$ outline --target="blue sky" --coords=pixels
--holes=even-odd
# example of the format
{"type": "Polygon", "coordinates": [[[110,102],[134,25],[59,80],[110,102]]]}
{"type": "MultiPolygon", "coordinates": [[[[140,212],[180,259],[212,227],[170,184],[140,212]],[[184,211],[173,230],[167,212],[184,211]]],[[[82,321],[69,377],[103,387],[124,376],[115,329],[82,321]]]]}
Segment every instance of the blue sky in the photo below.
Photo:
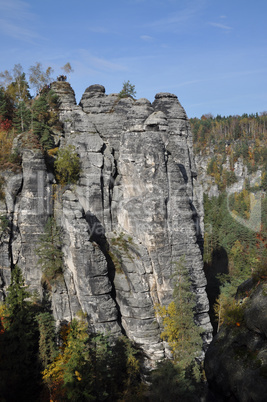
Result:
{"type": "Polygon", "coordinates": [[[159,92],[170,92],[176,94],[187,113],[188,117],[199,117],[203,114],[208,113],[224,115],[262,112],[267,110],[267,0],[246,1],[242,0],[97,0],[45,0],[0,0],[0,71],[11,70],[15,64],[20,63],[27,74],[29,67],[40,61],[44,68],[51,66],[54,70],[55,77],[62,72],[61,67],[69,61],[74,70],[69,78],[79,103],[83,92],[90,84],[104,84],[107,93],[116,93],[121,90],[123,82],[128,80],[136,86],[137,98],[145,97],[153,102],[155,94],[159,92]]]}

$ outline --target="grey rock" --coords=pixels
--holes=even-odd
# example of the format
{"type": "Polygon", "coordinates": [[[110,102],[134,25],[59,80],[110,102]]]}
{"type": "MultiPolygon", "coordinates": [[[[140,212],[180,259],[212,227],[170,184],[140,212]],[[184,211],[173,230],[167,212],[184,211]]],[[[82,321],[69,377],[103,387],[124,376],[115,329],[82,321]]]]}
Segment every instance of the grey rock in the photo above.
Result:
{"type": "Polygon", "coordinates": [[[75,105],[76,105],[75,93],[69,83],[65,81],[56,81],[51,84],[51,89],[55,92],[56,92],[59,97],[59,101],[60,109],[63,109],[71,107],[75,105]]]}
{"type": "Polygon", "coordinates": [[[74,145],[79,156],[81,165],[80,179],[75,185],[63,187],[54,184],[52,189],[53,178],[48,175],[42,154],[36,151],[24,150],[22,177],[18,175],[9,191],[8,211],[12,212],[13,235],[11,240],[13,260],[21,266],[27,282],[33,289],[40,288],[42,274],[35,251],[36,245],[49,215],[53,213],[63,232],[64,276],[52,287],[51,302],[57,323],[70,320],[81,310],[87,314],[89,325],[93,331],[100,331],[118,336],[122,331],[141,348],[152,362],[169,355],[169,347],[160,338],[161,327],[155,316],[155,307],[157,303],[167,304],[172,300],[174,263],[185,255],[187,269],[192,281],[192,289],[197,295],[196,319],[203,328],[203,338],[205,345],[210,342],[212,329],[208,317],[209,304],[205,290],[206,282],[198,239],[197,227],[203,202],[196,195],[196,171],[192,146],[192,136],[186,114],[175,95],[164,93],[157,94],[153,105],[146,99],[119,98],[117,94],[106,95],[104,86],[94,85],[87,88],[81,100],[80,105],[76,105],[74,93],[67,82],[52,83],[52,88],[60,97],[60,118],[63,125],[59,146],[74,145]]]}

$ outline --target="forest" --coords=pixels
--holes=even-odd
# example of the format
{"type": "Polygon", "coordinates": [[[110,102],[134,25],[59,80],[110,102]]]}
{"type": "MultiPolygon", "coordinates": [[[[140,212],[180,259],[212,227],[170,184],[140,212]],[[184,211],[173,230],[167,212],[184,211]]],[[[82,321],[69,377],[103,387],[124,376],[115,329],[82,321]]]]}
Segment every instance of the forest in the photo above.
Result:
{"type": "MultiPolygon", "coordinates": [[[[173,358],[160,363],[149,373],[142,366],[141,352],[124,336],[115,340],[111,337],[89,331],[86,317],[82,314],[71,322],[56,328],[49,301],[49,292],[54,281],[59,280],[63,271],[60,233],[53,218],[47,223],[45,232],[36,251],[43,274],[44,295],[30,294],[19,267],[12,265],[12,275],[7,294],[0,307],[0,401],[130,401],[176,401],[178,397],[185,401],[198,401],[198,395],[203,392],[205,377],[201,360],[201,331],[194,321],[194,295],[191,291],[191,283],[184,269],[183,258],[178,262],[174,282],[173,302],[166,307],[158,306],[155,312],[162,320],[162,338],[169,343],[173,358]]],[[[213,178],[220,191],[220,196],[210,198],[204,194],[205,225],[204,242],[204,266],[208,282],[207,289],[211,306],[211,315],[215,334],[222,325],[242,325],[242,308],[236,303],[235,296],[238,286],[252,276],[257,281],[265,281],[267,277],[267,254],[266,249],[267,227],[267,170],[267,113],[226,117],[205,115],[200,119],[190,119],[195,154],[206,154],[208,149],[212,151],[206,174],[213,178]],[[228,196],[227,188],[237,181],[234,171],[234,164],[241,157],[250,174],[262,169],[261,183],[255,188],[247,182],[242,192],[228,196]],[[239,223],[229,211],[248,220],[250,216],[252,196],[261,191],[261,225],[258,231],[253,231],[239,223]],[[223,168],[228,157],[230,169],[223,168]]],[[[17,138],[31,148],[37,148],[44,153],[48,167],[52,169],[51,160],[57,159],[53,166],[58,183],[76,182],[78,175],[78,162],[72,149],[67,149],[65,153],[59,151],[53,135],[62,129],[58,116],[58,98],[50,88],[51,69],[44,71],[39,62],[31,68],[28,82],[21,66],[17,64],[12,71],[1,73],[2,82],[0,87],[0,199],[4,198],[4,180],[1,171],[10,170],[18,173],[21,168],[21,157],[15,145],[17,138]],[[32,97],[30,88],[36,89],[36,96],[32,97]]],[[[0,241],[5,232],[11,230],[6,215],[0,215],[0,241]]],[[[68,62],[64,71],[72,72],[68,62]]]]}
{"type": "Polygon", "coordinates": [[[194,142],[194,150],[196,155],[208,155],[207,178],[211,177],[217,185],[220,192],[219,196],[210,198],[204,193],[204,222],[205,226],[204,241],[204,267],[208,282],[207,290],[211,307],[211,316],[215,334],[222,323],[228,320],[233,320],[236,313],[236,322],[240,321],[240,312],[235,299],[238,286],[246,280],[252,277],[263,280],[267,279],[267,196],[267,112],[253,115],[231,116],[227,117],[204,115],[199,119],[190,119],[194,142]],[[230,193],[226,190],[238,180],[234,171],[234,165],[240,159],[249,172],[241,192],[230,193]],[[259,220],[260,224],[256,231],[241,223],[249,221],[257,199],[259,198],[258,207],[260,215],[259,220]],[[251,185],[248,177],[257,171],[261,170],[261,182],[251,185]],[[228,159],[229,165],[226,170],[225,164],[228,159]]]}

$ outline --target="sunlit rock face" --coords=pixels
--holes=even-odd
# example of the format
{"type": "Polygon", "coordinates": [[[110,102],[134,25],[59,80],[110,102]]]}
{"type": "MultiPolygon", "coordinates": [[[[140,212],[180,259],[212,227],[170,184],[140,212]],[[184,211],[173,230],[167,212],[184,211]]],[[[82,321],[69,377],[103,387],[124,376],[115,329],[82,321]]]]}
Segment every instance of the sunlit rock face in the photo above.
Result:
{"type": "MultiPolygon", "coordinates": [[[[117,94],[106,95],[104,86],[93,85],[86,89],[78,106],[71,88],[67,82],[52,83],[52,88],[60,97],[60,117],[63,129],[59,144],[61,148],[69,144],[75,147],[81,161],[81,175],[77,184],[63,188],[50,184],[54,181],[42,166],[43,174],[36,177],[36,186],[44,191],[44,199],[51,197],[53,202],[47,204],[37,225],[36,235],[43,231],[45,219],[52,213],[47,206],[51,205],[58,224],[63,229],[63,248],[65,263],[64,280],[53,286],[52,293],[53,311],[58,322],[72,319],[80,309],[86,314],[92,330],[105,332],[115,336],[124,333],[139,346],[152,361],[163,358],[167,352],[160,336],[161,328],[155,316],[155,305],[159,303],[167,304],[172,300],[173,284],[172,276],[177,262],[184,256],[197,298],[196,309],[196,318],[203,328],[203,338],[206,345],[210,342],[212,330],[208,314],[209,307],[205,289],[206,284],[201,253],[198,241],[201,237],[198,211],[203,207],[194,189],[197,178],[194,160],[190,127],[186,114],[175,95],[167,93],[156,94],[153,105],[146,99],[119,98],[117,94]]],[[[36,287],[41,276],[40,269],[36,263],[33,248],[36,241],[29,232],[21,236],[25,231],[27,218],[20,218],[17,210],[17,232],[21,239],[13,239],[14,252],[22,263],[28,283],[36,287]],[[29,249],[21,245],[25,242],[32,245],[29,249]]],[[[15,197],[15,204],[22,205],[27,191],[22,178],[22,184],[15,197]]],[[[25,166],[34,170],[36,166],[25,151],[25,166]]]]}

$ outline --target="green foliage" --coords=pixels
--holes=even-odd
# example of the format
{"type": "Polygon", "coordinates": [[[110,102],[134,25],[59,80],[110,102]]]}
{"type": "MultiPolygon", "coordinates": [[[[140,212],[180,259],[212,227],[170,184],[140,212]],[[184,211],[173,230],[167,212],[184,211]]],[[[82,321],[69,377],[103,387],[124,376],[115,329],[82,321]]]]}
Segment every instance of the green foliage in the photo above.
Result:
{"type": "Polygon", "coordinates": [[[28,82],[26,81],[26,77],[24,71],[23,73],[22,68],[20,65],[20,69],[16,71],[16,74],[14,74],[13,80],[9,85],[6,90],[7,95],[12,99],[15,105],[17,105],[22,102],[26,102],[30,100],[31,99],[31,95],[30,95],[28,82]]]}
{"type": "Polygon", "coordinates": [[[21,101],[16,108],[14,113],[13,124],[17,131],[17,133],[21,133],[26,131],[30,129],[32,117],[31,112],[29,105],[27,105],[25,101],[21,101]]]}
{"type": "Polygon", "coordinates": [[[145,400],[144,395],[145,387],[141,381],[141,367],[137,355],[137,350],[134,349],[129,339],[124,336],[121,336],[112,347],[111,351],[110,370],[111,375],[110,386],[111,391],[109,395],[113,395],[114,400],[133,402],[137,400],[141,402],[141,401],[145,400]]]}
{"type": "Polygon", "coordinates": [[[193,383],[192,379],[185,377],[184,372],[180,367],[174,364],[169,360],[164,360],[166,361],[159,362],[156,369],[152,371],[151,375],[150,398],[151,402],[164,402],[166,401],[171,402],[182,401],[191,402],[198,401],[197,395],[199,394],[196,384],[193,383]]]}
{"type": "Polygon", "coordinates": [[[243,308],[236,302],[235,297],[238,286],[253,275],[258,280],[263,280],[266,276],[266,239],[267,229],[265,223],[265,211],[266,197],[262,199],[262,227],[260,232],[254,232],[241,224],[230,215],[228,207],[232,213],[249,220],[250,214],[250,204],[253,199],[253,195],[246,187],[242,192],[228,196],[228,203],[226,193],[221,193],[219,197],[208,198],[205,194],[204,198],[205,224],[204,249],[204,256],[205,268],[208,280],[208,289],[216,320],[214,324],[217,331],[223,323],[233,325],[242,324],[242,320],[243,308]],[[227,275],[218,275],[219,271],[219,267],[227,275]],[[221,255],[225,255],[224,259],[221,255]]]}
{"type": "Polygon", "coordinates": [[[6,328],[11,325],[13,321],[17,320],[19,313],[23,314],[28,310],[29,303],[26,299],[30,298],[30,294],[27,290],[27,287],[25,287],[25,284],[20,268],[16,265],[12,271],[11,278],[11,283],[7,291],[7,296],[5,301],[6,307],[5,312],[7,321],[6,328]]]}
{"type": "Polygon", "coordinates": [[[7,120],[11,121],[13,117],[14,107],[13,101],[3,88],[0,85],[0,120],[3,121],[7,120]]]}
{"type": "Polygon", "coordinates": [[[162,306],[158,306],[156,311],[158,316],[162,319],[163,330],[161,334],[162,338],[167,341],[171,348],[173,356],[173,360],[166,360],[158,363],[157,368],[151,372],[150,401],[167,401],[198,401],[197,395],[201,393],[202,368],[201,364],[197,362],[197,358],[201,354],[203,342],[201,336],[202,329],[196,325],[194,318],[194,311],[196,304],[196,298],[192,290],[192,285],[184,258],[182,258],[175,266],[174,276],[173,274],[174,284],[173,301],[166,307],[162,306]]]}
{"type": "Polygon", "coordinates": [[[227,201],[227,193],[222,193],[217,197],[210,198],[204,194],[204,207],[205,215],[204,219],[205,229],[205,255],[204,261],[208,263],[211,259],[214,252],[222,246],[226,251],[229,254],[236,240],[238,239],[244,247],[249,246],[254,247],[256,243],[255,234],[250,230],[235,220],[229,213],[227,201]]]}
{"type": "Polygon", "coordinates": [[[29,298],[30,294],[25,286],[21,271],[16,265],[12,271],[11,283],[7,291],[7,295],[3,312],[3,318],[4,330],[0,336],[0,394],[5,400],[12,401],[23,400],[32,401],[36,401],[37,395],[41,378],[38,368],[37,350],[38,346],[38,330],[37,325],[34,319],[34,315],[29,298]]]}
{"type": "Polygon", "coordinates": [[[0,200],[4,200],[5,198],[5,193],[4,188],[5,184],[5,180],[4,178],[0,176],[0,200]]]}
{"type": "Polygon", "coordinates": [[[196,152],[201,152],[206,155],[207,146],[212,146],[214,149],[214,154],[223,156],[229,155],[234,163],[238,158],[242,156],[245,163],[253,172],[259,165],[263,166],[266,162],[267,142],[266,144],[267,132],[267,117],[265,113],[260,114],[236,116],[221,117],[221,116],[214,117],[210,115],[204,115],[199,119],[195,118],[190,120],[193,135],[194,147],[196,152]]]}
{"type": "MultiPolygon", "coordinates": [[[[2,130],[0,126],[0,170],[9,170],[16,171],[20,170],[21,166],[21,157],[13,151],[13,141],[15,137],[13,130],[3,129],[2,130]]],[[[0,179],[0,198],[1,196],[1,188],[3,191],[4,183],[5,180],[2,176],[0,179]]]]}
{"type": "Polygon", "coordinates": [[[60,148],[57,154],[57,158],[55,162],[56,176],[61,185],[76,183],[79,178],[80,172],[81,170],[79,157],[75,150],[75,146],[69,145],[64,148],[60,148]]]}
{"type": "Polygon", "coordinates": [[[50,312],[41,312],[36,315],[36,320],[38,324],[39,334],[39,357],[43,370],[47,368],[52,362],[55,358],[58,353],[56,345],[56,335],[55,322],[53,317],[50,312]]]}
{"type": "Polygon", "coordinates": [[[133,245],[133,241],[132,237],[128,236],[126,236],[122,231],[120,234],[113,237],[110,241],[110,246],[108,252],[108,253],[112,260],[114,264],[115,268],[118,273],[123,273],[122,265],[123,263],[123,258],[126,258],[133,262],[133,257],[130,251],[131,251],[133,245]]]}
{"type": "Polygon", "coordinates": [[[0,215],[0,236],[4,231],[5,233],[10,226],[10,223],[8,217],[5,215],[0,215]]]}
{"type": "Polygon", "coordinates": [[[174,284],[173,301],[167,306],[157,306],[157,314],[162,320],[163,330],[160,336],[167,341],[171,348],[175,364],[179,370],[180,374],[184,373],[186,379],[189,372],[191,376],[195,376],[195,380],[200,380],[201,375],[199,369],[196,359],[201,353],[202,347],[202,340],[200,335],[202,331],[200,327],[196,325],[194,318],[194,311],[196,304],[196,298],[192,290],[192,285],[185,264],[185,259],[183,258],[176,265],[175,271],[173,276],[174,280],[174,284]]]}
{"type": "Polygon", "coordinates": [[[266,192],[267,192],[267,172],[265,171],[262,176],[261,183],[261,189],[266,192]]]}
{"type": "Polygon", "coordinates": [[[35,100],[32,107],[32,116],[33,120],[32,124],[33,132],[36,136],[45,150],[47,150],[55,147],[53,135],[53,130],[61,128],[58,116],[58,97],[53,91],[46,87],[35,100]]]}
{"type": "Polygon", "coordinates": [[[123,87],[119,94],[119,96],[120,98],[129,97],[135,98],[136,94],[135,87],[135,85],[132,85],[129,80],[123,83],[123,87]]]}
{"type": "Polygon", "coordinates": [[[218,325],[218,332],[222,324],[226,324],[227,325],[240,327],[243,323],[244,319],[244,306],[239,304],[238,300],[235,300],[235,296],[237,288],[235,283],[229,281],[221,287],[221,292],[214,305],[214,311],[217,319],[218,325]]]}
{"type": "Polygon", "coordinates": [[[116,401],[135,401],[138,395],[138,400],[142,401],[143,398],[141,394],[140,367],[131,344],[123,337],[117,341],[114,345],[110,344],[106,336],[99,334],[89,334],[87,325],[85,321],[74,319],[64,332],[63,339],[63,345],[59,354],[43,373],[43,378],[49,389],[52,400],[75,401],[103,400],[116,401]]]}
{"type": "Polygon", "coordinates": [[[44,281],[51,285],[58,279],[62,277],[63,269],[63,253],[61,249],[62,245],[61,236],[61,231],[59,227],[57,227],[56,222],[54,218],[50,217],[47,222],[45,229],[44,234],[40,236],[39,243],[36,252],[39,258],[38,263],[42,266],[43,277],[44,281]]]}

